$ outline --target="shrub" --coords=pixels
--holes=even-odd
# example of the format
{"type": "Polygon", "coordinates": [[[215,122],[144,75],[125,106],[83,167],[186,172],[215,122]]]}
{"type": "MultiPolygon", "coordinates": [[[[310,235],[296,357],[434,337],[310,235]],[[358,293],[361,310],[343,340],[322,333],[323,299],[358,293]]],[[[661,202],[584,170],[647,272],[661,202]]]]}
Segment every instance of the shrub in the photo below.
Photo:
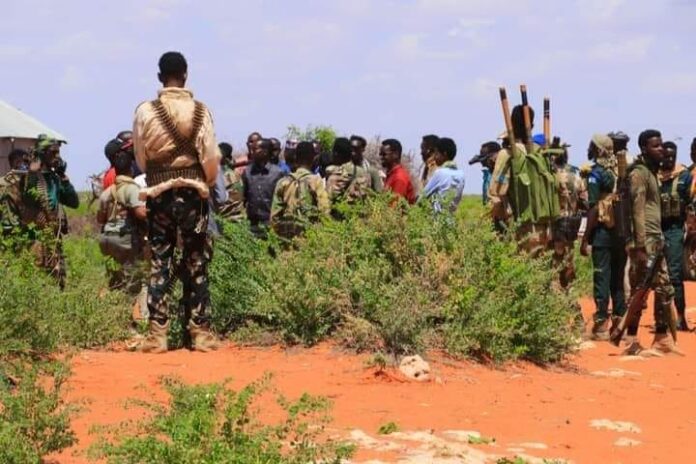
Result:
{"type": "Polygon", "coordinates": [[[75,436],[70,427],[70,417],[72,410],[61,398],[62,387],[68,375],[66,365],[57,362],[29,364],[15,358],[12,362],[5,361],[1,364],[0,381],[0,462],[11,464],[40,463],[45,455],[68,447],[75,443],[75,436]]]}
{"type": "Polygon", "coordinates": [[[298,401],[290,402],[281,397],[276,397],[276,403],[284,413],[284,420],[274,425],[265,425],[258,418],[256,407],[262,397],[269,392],[269,376],[236,392],[221,384],[187,386],[176,380],[166,379],[163,384],[171,397],[167,408],[157,404],[143,404],[154,414],[151,418],[135,424],[128,423],[102,435],[100,440],[92,449],[92,457],[104,458],[111,463],[236,463],[303,463],[315,462],[338,463],[352,453],[352,446],[325,438],[325,426],[329,421],[328,412],[330,405],[326,399],[304,395],[298,401]]]}

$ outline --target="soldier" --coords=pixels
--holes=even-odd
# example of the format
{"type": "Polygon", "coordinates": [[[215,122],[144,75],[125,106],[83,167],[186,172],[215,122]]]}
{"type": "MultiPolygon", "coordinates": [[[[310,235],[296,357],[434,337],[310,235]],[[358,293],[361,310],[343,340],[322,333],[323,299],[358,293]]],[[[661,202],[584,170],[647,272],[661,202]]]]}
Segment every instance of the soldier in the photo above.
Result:
{"type": "Polygon", "coordinates": [[[291,175],[280,179],[276,185],[271,210],[271,223],[274,230],[280,237],[289,240],[303,233],[308,225],[330,215],[330,202],[321,177],[310,172],[314,159],[314,148],[310,142],[300,142],[296,148],[295,161],[297,168],[291,175]]]}
{"type": "Polygon", "coordinates": [[[677,330],[689,331],[685,313],[686,304],[683,280],[684,237],[685,231],[686,208],[691,202],[691,195],[690,191],[692,180],[691,173],[682,165],[676,162],[677,156],[677,145],[671,141],[663,143],[664,157],[659,173],[661,197],[662,230],[665,240],[665,253],[671,282],[675,292],[675,303],[678,315],[677,330]]]}
{"type": "Polygon", "coordinates": [[[251,155],[252,163],[244,170],[242,177],[244,188],[244,197],[247,215],[252,233],[258,238],[265,239],[270,225],[271,205],[276,184],[284,175],[278,166],[270,162],[272,144],[269,139],[259,139],[252,148],[251,155]]]}
{"type": "Polygon", "coordinates": [[[469,166],[473,165],[477,163],[481,163],[482,167],[483,182],[482,187],[482,202],[485,206],[489,201],[488,191],[489,191],[492,172],[498,152],[502,149],[499,143],[492,140],[481,145],[480,152],[469,160],[469,166]]]}
{"type": "Polygon", "coordinates": [[[559,270],[559,281],[561,288],[567,290],[575,278],[574,249],[582,217],[581,212],[586,210],[587,198],[587,191],[577,168],[568,164],[567,145],[563,145],[563,153],[552,155],[552,163],[559,189],[560,211],[560,217],[556,220],[553,230],[553,260],[555,265],[559,270]]]}
{"type": "MultiPolygon", "coordinates": [[[[664,238],[661,227],[660,189],[657,174],[664,155],[660,131],[649,129],[640,134],[638,142],[641,152],[631,167],[629,174],[632,222],[633,228],[631,240],[629,244],[630,267],[629,271],[632,293],[638,289],[648,270],[648,259],[659,252],[658,248],[663,246],[664,238]]],[[[654,312],[655,326],[655,335],[651,350],[645,353],[646,355],[668,353],[684,354],[676,347],[675,341],[668,331],[672,316],[672,307],[674,296],[674,289],[671,284],[665,260],[661,258],[657,263],[656,273],[650,284],[655,290],[654,312]]],[[[636,355],[644,351],[637,339],[639,318],[636,322],[627,328],[627,347],[624,354],[636,355]]]]}
{"type": "Polygon", "coordinates": [[[62,246],[62,237],[67,231],[67,224],[62,205],[72,208],[79,207],[79,197],[66,174],[67,164],[60,156],[60,142],[43,134],[38,136],[34,151],[37,159],[31,162],[27,171],[12,171],[3,177],[3,202],[7,207],[5,213],[9,217],[3,218],[3,227],[6,233],[19,231],[32,242],[31,248],[37,259],[37,264],[48,272],[58,283],[62,291],[65,287],[66,269],[62,246]]]}
{"type": "Polygon", "coordinates": [[[588,148],[588,158],[594,161],[587,180],[588,200],[591,211],[588,215],[588,223],[581,246],[581,254],[589,256],[588,245],[592,246],[593,282],[593,291],[596,308],[592,330],[592,338],[595,340],[608,341],[610,332],[609,321],[609,308],[611,302],[612,330],[626,311],[624,287],[623,282],[627,259],[624,244],[617,236],[614,229],[613,200],[616,189],[616,160],[613,150],[613,142],[609,136],[602,134],[594,134],[588,148]]]}
{"type": "Polygon", "coordinates": [[[282,146],[280,140],[276,138],[270,138],[271,146],[271,151],[270,162],[276,165],[280,168],[284,175],[290,174],[291,171],[289,166],[285,160],[281,158],[282,146]]]}
{"type": "Polygon", "coordinates": [[[28,168],[28,161],[29,155],[25,150],[19,149],[13,149],[8,156],[8,161],[10,166],[10,170],[19,171],[26,171],[28,168]]]}
{"type": "Polygon", "coordinates": [[[187,78],[187,62],[180,52],[166,52],[159,60],[159,80],[163,85],[156,100],[142,103],[136,110],[134,122],[133,135],[136,160],[141,170],[146,173],[148,188],[140,195],[147,197],[149,239],[152,255],[148,292],[149,336],[135,347],[142,352],[161,353],[167,351],[167,332],[170,324],[166,297],[172,277],[173,257],[179,235],[183,247],[182,254],[181,279],[186,290],[182,296],[182,304],[191,316],[187,324],[193,349],[204,352],[217,348],[217,340],[210,331],[210,296],[208,286],[208,267],[210,256],[206,245],[209,210],[208,202],[209,188],[215,184],[220,165],[220,154],[215,138],[212,116],[204,104],[193,99],[193,95],[185,86],[187,78]]]}
{"type": "Polygon", "coordinates": [[[351,146],[349,139],[340,137],[335,140],[333,148],[333,157],[332,164],[326,170],[326,188],[333,206],[339,202],[344,201],[349,204],[353,204],[366,198],[371,190],[371,184],[372,180],[369,174],[363,167],[355,165],[352,161],[351,146]]]}
{"type": "Polygon", "coordinates": [[[227,193],[227,200],[219,206],[219,215],[224,219],[236,222],[240,221],[245,217],[244,196],[244,186],[241,174],[235,169],[235,165],[233,157],[233,148],[229,143],[223,142],[218,145],[222,156],[221,162],[221,166],[223,173],[224,183],[224,187],[227,193]]]}
{"type": "MultiPolygon", "coordinates": [[[[551,237],[550,222],[551,218],[535,218],[537,205],[530,200],[542,198],[542,191],[548,191],[549,185],[533,184],[529,183],[529,175],[526,179],[513,173],[512,166],[527,158],[537,154],[539,147],[534,146],[532,153],[527,151],[528,138],[524,117],[524,108],[521,104],[513,108],[511,116],[512,129],[515,146],[513,151],[509,147],[501,149],[498,153],[493,171],[489,192],[489,196],[491,203],[491,214],[493,222],[499,224],[507,223],[511,217],[519,223],[516,233],[520,248],[535,257],[548,248],[551,237]],[[525,194],[529,197],[515,199],[525,194]],[[511,183],[515,188],[511,189],[511,183]]],[[[530,124],[533,128],[534,114],[533,109],[529,107],[530,124]]],[[[550,195],[543,197],[544,201],[553,201],[558,200],[550,195]]],[[[545,178],[537,177],[534,182],[542,182],[545,178]]]]}
{"type": "Polygon", "coordinates": [[[434,158],[434,155],[439,137],[433,134],[422,136],[422,141],[420,147],[423,164],[422,170],[420,178],[421,184],[421,189],[425,187],[437,168],[434,158]]]}
{"type": "Polygon", "coordinates": [[[437,168],[426,185],[421,194],[420,198],[430,199],[436,212],[448,211],[454,214],[460,202],[465,184],[465,176],[463,171],[458,168],[454,159],[456,157],[457,149],[455,142],[449,138],[444,137],[438,139],[437,145],[433,157],[435,161],[437,168]]]}
{"type": "Polygon", "coordinates": [[[353,135],[350,137],[351,147],[351,154],[353,163],[366,169],[369,174],[371,179],[371,183],[370,187],[376,192],[382,192],[384,189],[384,185],[379,170],[373,167],[367,159],[363,156],[367,146],[367,140],[361,136],[353,135]]]}

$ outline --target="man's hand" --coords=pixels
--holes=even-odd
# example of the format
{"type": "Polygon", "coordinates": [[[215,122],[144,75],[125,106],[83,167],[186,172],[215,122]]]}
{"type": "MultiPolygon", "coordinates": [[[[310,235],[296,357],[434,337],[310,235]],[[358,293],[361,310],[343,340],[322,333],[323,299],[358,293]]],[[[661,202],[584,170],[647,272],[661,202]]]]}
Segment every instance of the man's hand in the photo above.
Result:
{"type": "Polygon", "coordinates": [[[648,255],[647,251],[645,247],[641,247],[639,248],[635,248],[630,252],[630,257],[636,268],[641,270],[645,272],[648,260],[648,255]]]}
{"type": "Polygon", "coordinates": [[[580,249],[580,253],[581,255],[586,257],[589,256],[589,245],[586,239],[581,241],[580,249]]]}
{"type": "Polygon", "coordinates": [[[64,179],[66,175],[67,166],[67,162],[61,158],[59,157],[55,159],[54,166],[54,172],[59,176],[64,179]]]}

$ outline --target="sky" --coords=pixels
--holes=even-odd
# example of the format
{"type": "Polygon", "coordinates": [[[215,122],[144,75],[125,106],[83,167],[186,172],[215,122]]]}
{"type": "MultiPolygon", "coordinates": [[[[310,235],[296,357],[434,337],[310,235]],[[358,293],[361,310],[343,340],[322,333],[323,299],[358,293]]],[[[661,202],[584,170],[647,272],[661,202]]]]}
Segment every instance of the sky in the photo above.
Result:
{"type": "Polygon", "coordinates": [[[519,101],[519,84],[528,84],[531,105],[539,109],[538,127],[541,131],[541,102],[546,95],[552,99],[552,132],[571,144],[570,157],[574,164],[584,163],[591,134],[621,129],[632,137],[629,147],[635,152],[639,131],[654,127],[679,145],[681,162],[688,163],[688,145],[696,133],[696,61],[694,57],[696,0],[222,0],[148,0],[94,1],[4,0],[0,47],[0,98],[15,105],[66,136],[70,142],[63,150],[69,174],[78,188],[87,189],[86,177],[105,168],[103,146],[121,130],[131,127],[135,106],[157,96],[157,62],[163,51],[180,50],[189,62],[189,89],[212,109],[218,141],[227,141],[241,149],[248,133],[257,130],[267,136],[283,137],[289,125],[331,125],[339,134],[400,139],[406,150],[418,151],[421,135],[433,133],[454,138],[458,147],[457,161],[467,172],[467,192],[480,192],[481,166],[468,167],[467,162],[484,141],[494,139],[504,126],[497,88],[505,85],[513,103],[519,101]]]}

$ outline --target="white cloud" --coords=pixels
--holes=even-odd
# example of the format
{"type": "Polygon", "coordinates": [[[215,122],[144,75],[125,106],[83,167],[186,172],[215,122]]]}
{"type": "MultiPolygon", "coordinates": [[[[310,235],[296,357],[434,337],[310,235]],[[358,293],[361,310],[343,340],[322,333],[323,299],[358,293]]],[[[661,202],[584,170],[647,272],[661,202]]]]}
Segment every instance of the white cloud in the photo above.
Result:
{"type": "Polygon", "coordinates": [[[65,67],[61,76],[58,82],[59,86],[62,90],[68,91],[81,90],[88,82],[87,76],[85,74],[81,69],[70,64],[69,66],[65,67]]]}
{"type": "Polygon", "coordinates": [[[642,83],[644,90],[666,94],[691,95],[696,94],[696,72],[666,72],[658,75],[652,75],[645,78],[642,83]]]}
{"type": "Polygon", "coordinates": [[[609,41],[605,41],[594,46],[588,51],[588,58],[592,60],[602,61],[625,62],[633,62],[642,60],[648,53],[650,48],[654,42],[654,36],[639,36],[625,39],[613,42],[609,41]]]}

